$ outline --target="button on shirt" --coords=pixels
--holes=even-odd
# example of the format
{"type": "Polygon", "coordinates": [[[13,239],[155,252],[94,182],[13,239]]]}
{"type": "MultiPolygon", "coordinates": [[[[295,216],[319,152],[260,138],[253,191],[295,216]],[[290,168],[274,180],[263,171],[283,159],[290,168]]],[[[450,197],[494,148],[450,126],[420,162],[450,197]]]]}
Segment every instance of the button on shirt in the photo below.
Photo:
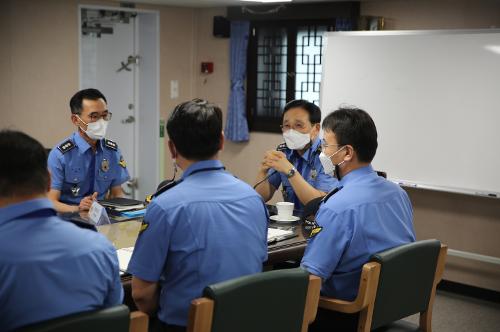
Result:
{"type": "MultiPolygon", "coordinates": [[[[318,137],[313,142],[310,148],[301,156],[294,150],[286,149],[285,153],[286,157],[309,184],[316,189],[326,193],[333,189],[337,185],[338,181],[331,176],[325,174],[319,158],[320,151],[319,149],[321,141],[318,137]]],[[[299,211],[303,211],[303,205],[296,195],[286,175],[278,172],[276,172],[269,177],[268,181],[274,188],[278,189],[280,185],[283,185],[284,193],[284,200],[295,204],[295,210],[299,211]]],[[[275,171],[271,168],[268,173],[268,174],[275,171]]]]}
{"type": "Polygon", "coordinates": [[[52,149],[49,155],[48,162],[48,167],[51,173],[51,188],[61,191],[60,201],[67,204],[79,204],[83,197],[94,194],[92,192],[98,192],[98,199],[103,199],[110,188],[121,185],[129,179],[129,174],[125,167],[120,165],[120,161],[122,157],[119,149],[114,150],[104,145],[104,140],[98,141],[95,154],[91,147],[78,132],[74,132],[71,136],[63,141],[70,140],[77,146],[63,153],[57,148],[62,142],[52,149]]]}
{"type": "Polygon", "coordinates": [[[263,262],[267,260],[267,234],[268,216],[263,200],[250,186],[223,170],[222,162],[215,160],[196,162],[184,171],[181,183],[161,194],[148,205],[144,223],[128,267],[128,272],[144,281],[159,282],[161,288],[158,317],[163,323],[186,326],[190,301],[201,296],[204,288],[208,285],[245,275],[261,272],[263,262]]]}
{"type": "Polygon", "coordinates": [[[118,262],[115,249],[105,237],[98,233],[82,229],[57,217],[52,204],[48,199],[36,199],[0,208],[0,330],[7,331],[26,325],[78,312],[88,311],[121,304],[123,297],[123,290],[120,282],[118,262]]]}
{"type": "Polygon", "coordinates": [[[366,263],[372,254],[407,243],[415,241],[415,234],[412,221],[413,213],[410,201],[405,191],[395,184],[377,175],[370,165],[350,172],[338,183],[343,188],[321,205],[316,217],[317,225],[324,228],[309,240],[301,265],[311,273],[321,277],[324,281],[321,293],[327,296],[352,301],[357,295],[362,265],[366,263]]]}

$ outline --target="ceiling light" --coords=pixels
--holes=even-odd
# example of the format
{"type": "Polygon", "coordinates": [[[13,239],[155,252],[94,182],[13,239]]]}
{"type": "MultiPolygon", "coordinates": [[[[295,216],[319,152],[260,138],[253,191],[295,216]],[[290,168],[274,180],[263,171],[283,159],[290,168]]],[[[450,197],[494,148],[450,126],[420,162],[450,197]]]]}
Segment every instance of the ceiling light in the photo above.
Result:
{"type": "Polygon", "coordinates": [[[266,3],[270,3],[287,2],[292,2],[292,0],[242,0],[240,1],[247,2],[253,2],[266,3]]]}

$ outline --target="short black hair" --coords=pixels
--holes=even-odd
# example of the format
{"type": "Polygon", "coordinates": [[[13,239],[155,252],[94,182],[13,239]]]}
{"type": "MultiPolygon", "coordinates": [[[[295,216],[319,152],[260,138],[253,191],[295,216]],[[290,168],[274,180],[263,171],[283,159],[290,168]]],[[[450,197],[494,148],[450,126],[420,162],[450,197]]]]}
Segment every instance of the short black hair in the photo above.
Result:
{"type": "Polygon", "coordinates": [[[86,89],[78,91],[70,100],[69,106],[72,114],[81,114],[83,107],[83,101],[84,99],[91,100],[97,100],[102,98],[107,104],[107,101],[105,97],[99,90],[91,88],[88,89],[86,89]]]}
{"type": "Polygon", "coordinates": [[[310,121],[313,125],[321,122],[321,111],[319,107],[313,103],[312,103],[305,100],[299,99],[297,100],[293,100],[287,103],[284,108],[282,115],[282,122],[284,117],[284,116],[287,111],[293,108],[301,108],[308,112],[310,121]]]}
{"type": "Polygon", "coordinates": [[[353,107],[343,107],[331,113],[323,120],[322,127],[324,131],[329,131],[335,134],[338,144],[343,145],[351,145],[357,153],[359,161],[364,162],[371,162],[375,155],[378,146],[377,137],[377,130],[374,122],[368,113],[361,109],[353,107]]]}
{"type": "Polygon", "coordinates": [[[45,148],[35,139],[19,131],[3,130],[0,133],[0,154],[2,157],[0,163],[0,196],[4,197],[30,195],[33,194],[43,194],[48,190],[49,180],[47,165],[47,153],[45,148]]]}
{"type": "Polygon", "coordinates": [[[205,100],[199,99],[193,99],[193,100],[182,103],[177,106],[172,113],[166,125],[167,133],[174,144],[178,152],[185,158],[192,160],[205,160],[211,158],[219,151],[222,133],[222,112],[219,107],[205,100]]]}

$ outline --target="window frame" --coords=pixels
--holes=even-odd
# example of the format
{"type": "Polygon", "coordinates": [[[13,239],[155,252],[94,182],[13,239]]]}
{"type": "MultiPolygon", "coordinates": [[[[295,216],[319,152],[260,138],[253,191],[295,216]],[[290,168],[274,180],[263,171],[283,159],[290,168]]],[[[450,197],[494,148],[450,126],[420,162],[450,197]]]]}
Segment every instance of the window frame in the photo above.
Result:
{"type": "Polygon", "coordinates": [[[247,54],[247,78],[246,101],[246,113],[249,131],[275,133],[281,133],[281,116],[277,117],[271,116],[260,116],[256,114],[257,98],[257,66],[258,58],[257,56],[258,28],[285,28],[287,32],[287,68],[286,91],[286,102],[295,99],[296,69],[297,45],[297,38],[298,28],[304,26],[320,25],[327,26],[327,31],[334,31],[335,28],[336,18],[330,19],[289,20],[266,20],[252,21],[250,25],[250,30],[247,54]]]}

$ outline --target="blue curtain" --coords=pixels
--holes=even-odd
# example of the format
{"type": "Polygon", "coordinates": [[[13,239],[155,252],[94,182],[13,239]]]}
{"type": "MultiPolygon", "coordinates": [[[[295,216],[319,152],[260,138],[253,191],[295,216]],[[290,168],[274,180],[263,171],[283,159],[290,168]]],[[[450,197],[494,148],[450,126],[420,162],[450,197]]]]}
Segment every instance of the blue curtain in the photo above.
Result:
{"type": "Polygon", "coordinates": [[[230,73],[231,85],[228,106],[228,112],[225,130],[225,135],[227,139],[236,142],[249,141],[249,133],[246,115],[246,97],[244,87],[246,75],[247,51],[250,26],[249,22],[243,21],[233,21],[231,25],[230,50],[230,73]]]}

